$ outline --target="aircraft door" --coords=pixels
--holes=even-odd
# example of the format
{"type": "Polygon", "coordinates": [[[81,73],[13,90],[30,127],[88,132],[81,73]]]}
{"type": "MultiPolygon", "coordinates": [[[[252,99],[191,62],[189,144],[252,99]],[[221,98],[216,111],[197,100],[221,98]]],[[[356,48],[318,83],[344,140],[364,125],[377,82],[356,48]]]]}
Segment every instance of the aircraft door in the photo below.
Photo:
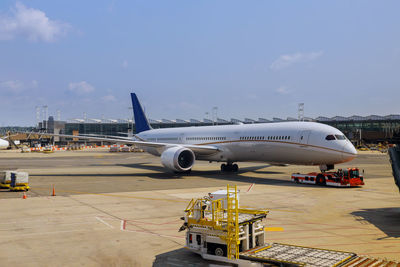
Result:
{"type": "Polygon", "coordinates": [[[302,144],[308,144],[309,137],[311,132],[310,130],[304,130],[300,132],[299,139],[299,143],[302,144]]]}

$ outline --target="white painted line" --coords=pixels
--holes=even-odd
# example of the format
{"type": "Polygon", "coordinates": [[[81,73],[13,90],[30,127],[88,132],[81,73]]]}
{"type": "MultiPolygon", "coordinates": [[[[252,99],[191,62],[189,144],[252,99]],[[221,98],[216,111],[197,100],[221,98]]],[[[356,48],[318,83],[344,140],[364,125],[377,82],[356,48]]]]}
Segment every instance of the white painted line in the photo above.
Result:
{"type": "Polygon", "coordinates": [[[114,227],[100,218],[99,217],[95,217],[96,219],[104,224],[109,227],[113,229],[114,227]]]}

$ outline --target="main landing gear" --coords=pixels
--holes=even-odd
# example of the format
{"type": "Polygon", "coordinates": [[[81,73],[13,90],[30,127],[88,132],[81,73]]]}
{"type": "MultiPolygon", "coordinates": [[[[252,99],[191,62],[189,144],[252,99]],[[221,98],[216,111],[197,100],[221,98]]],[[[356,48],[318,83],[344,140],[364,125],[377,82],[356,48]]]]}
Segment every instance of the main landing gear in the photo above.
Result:
{"type": "Polygon", "coordinates": [[[229,164],[221,164],[221,171],[224,172],[238,172],[239,167],[238,166],[237,164],[227,163],[229,164]]]}

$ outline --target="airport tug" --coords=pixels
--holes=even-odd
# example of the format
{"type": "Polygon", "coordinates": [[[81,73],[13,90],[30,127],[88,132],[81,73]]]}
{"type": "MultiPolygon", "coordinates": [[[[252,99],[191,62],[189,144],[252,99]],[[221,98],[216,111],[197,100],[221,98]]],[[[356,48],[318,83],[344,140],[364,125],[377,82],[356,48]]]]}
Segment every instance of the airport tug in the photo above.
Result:
{"type": "Polygon", "coordinates": [[[294,173],[291,177],[291,181],[298,183],[307,184],[314,184],[323,186],[344,187],[351,187],[360,186],[364,185],[364,177],[360,172],[358,168],[348,168],[346,169],[339,169],[336,171],[330,171],[318,173],[314,172],[306,174],[294,173]]]}
{"type": "Polygon", "coordinates": [[[239,206],[239,193],[236,187],[232,188],[228,185],[226,190],[220,190],[214,193],[210,193],[205,197],[197,199],[192,199],[185,210],[184,222],[179,231],[186,231],[186,248],[201,255],[205,259],[231,263],[240,266],[273,266],[340,266],[357,257],[355,253],[321,249],[275,243],[265,244],[265,231],[264,220],[270,211],[264,210],[244,209],[239,206]]]}

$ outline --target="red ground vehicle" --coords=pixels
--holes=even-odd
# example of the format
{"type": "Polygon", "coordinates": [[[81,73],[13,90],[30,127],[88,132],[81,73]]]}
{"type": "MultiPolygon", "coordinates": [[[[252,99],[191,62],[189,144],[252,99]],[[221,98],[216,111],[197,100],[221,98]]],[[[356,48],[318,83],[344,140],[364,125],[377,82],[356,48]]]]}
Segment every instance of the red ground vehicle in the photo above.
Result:
{"type": "Polygon", "coordinates": [[[297,183],[310,184],[325,185],[337,187],[351,187],[364,185],[363,179],[363,175],[360,173],[358,168],[348,168],[346,169],[338,169],[337,171],[325,172],[318,173],[314,172],[306,174],[302,174],[298,173],[292,174],[291,180],[297,183]]]}

